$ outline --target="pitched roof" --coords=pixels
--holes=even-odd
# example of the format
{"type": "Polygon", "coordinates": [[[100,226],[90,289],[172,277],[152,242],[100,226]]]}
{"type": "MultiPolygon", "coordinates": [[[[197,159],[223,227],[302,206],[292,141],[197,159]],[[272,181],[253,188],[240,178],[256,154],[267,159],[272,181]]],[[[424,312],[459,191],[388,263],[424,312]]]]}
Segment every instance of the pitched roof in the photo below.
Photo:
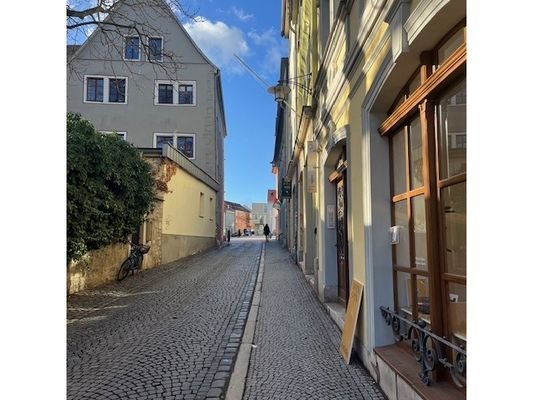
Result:
{"type": "Polygon", "coordinates": [[[241,205],[241,204],[228,201],[224,201],[226,206],[231,209],[234,210],[242,211],[250,213],[251,211],[247,208],[246,207],[241,205]]]}
{"type": "MultiPolygon", "coordinates": [[[[213,67],[217,71],[221,70],[209,59],[192,38],[179,20],[177,16],[172,9],[168,3],[164,0],[151,0],[153,5],[159,5],[163,7],[167,12],[168,16],[172,18],[193,46],[204,60],[213,67]]],[[[83,44],[76,49],[72,55],[73,57],[80,47],[85,47],[95,37],[97,32],[102,30],[99,24],[97,24],[96,28],[83,43],[83,44]]],[[[113,10],[107,14],[102,22],[107,22],[112,19],[114,13],[117,13],[121,6],[125,5],[127,2],[127,0],[122,0],[113,10]]]]}
{"type": "Polygon", "coordinates": [[[67,60],[69,60],[76,52],[81,46],[82,45],[67,45],[67,60]]]}

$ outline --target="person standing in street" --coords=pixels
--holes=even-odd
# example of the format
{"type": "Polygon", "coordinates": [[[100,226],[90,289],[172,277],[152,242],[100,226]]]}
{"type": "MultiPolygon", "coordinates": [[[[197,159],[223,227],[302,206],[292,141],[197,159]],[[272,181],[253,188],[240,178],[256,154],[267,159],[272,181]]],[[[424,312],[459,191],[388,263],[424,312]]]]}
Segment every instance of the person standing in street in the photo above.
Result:
{"type": "Polygon", "coordinates": [[[269,241],[270,233],[270,229],[268,225],[269,224],[266,224],[263,231],[264,234],[267,242],[269,241]]]}

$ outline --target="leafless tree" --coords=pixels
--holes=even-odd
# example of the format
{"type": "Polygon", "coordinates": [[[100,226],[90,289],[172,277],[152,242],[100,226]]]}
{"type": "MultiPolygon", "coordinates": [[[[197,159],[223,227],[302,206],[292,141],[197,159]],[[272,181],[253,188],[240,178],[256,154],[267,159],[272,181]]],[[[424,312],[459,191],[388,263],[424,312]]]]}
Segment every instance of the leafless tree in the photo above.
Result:
{"type": "MultiPolygon", "coordinates": [[[[175,18],[182,17],[192,21],[197,21],[196,12],[189,9],[183,4],[186,0],[103,0],[81,1],[69,0],[66,7],[66,24],[68,41],[79,44],[84,42],[92,34],[98,35],[95,39],[101,41],[99,59],[113,61],[121,60],[117,56],[123,53],[123,41],[126,36],[139,36],[141,49],[144,54],[150,54],[148,37],[165,36],[158,22],[158,18],[171,16],[175,18]],[[84,8],[78,4],[85,4],[84,8]]],[[[147,60],[154,68],[170,76],[174,75],[180,68],[180,56],[163,48],[163,62],[153,58],[147,60]]],[[[72,73],[83,64],[83,60],[74,66],[72,62],[72,57],[80,46],[67,46],[67,64],[72,73]]]]}

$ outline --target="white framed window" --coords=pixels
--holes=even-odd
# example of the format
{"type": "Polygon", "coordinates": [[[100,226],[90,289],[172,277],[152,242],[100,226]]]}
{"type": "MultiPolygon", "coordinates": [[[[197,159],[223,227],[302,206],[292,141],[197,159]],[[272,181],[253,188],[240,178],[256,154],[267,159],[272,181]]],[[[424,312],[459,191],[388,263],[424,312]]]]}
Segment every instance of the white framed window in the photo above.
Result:
{"type": "Polygon", "coordinates": [[[124,60],[133,61],[141,61],[141,41],[139,36],[124,36],[124,52],[123,56],[124,60]]]}
{"type": "Polygon", "coordinates": [[[154,105],[188,106],[196,106],[196,81],[183,81],[161,80],[155,80],[154,105]]]}
{"type": "Polygon", "coordinates": [[[147,47],[148,51],[147,58],[148,61],[159,61],[159,62],[163,61],[163,37],[147,37],[147,47]]]}
{"type": "Polygon", "coordinates": [[[125,141],[126,141],[127,137],[127,132],[123,131],[102,131],[100,130],[99,132],[106,135],[115,134],[120,137],[125,141]]]}
{"type": "Polygon", "coordinates": [[[118,104],[127,104],[128,77],[92,75],[86,75],[84,78],[84,90],[83,99],[84,103],[118,104]]]}
{"type": "Polygon", "coordinates": [[[195,159],[195,147],[196,143],[195,138],[195,134],[185,133],[154,133],[154,139],[153,144],[154,148],[161,148],[165,144],[169,144],[177,148],[181,152],[191,159],[195,159]]]}

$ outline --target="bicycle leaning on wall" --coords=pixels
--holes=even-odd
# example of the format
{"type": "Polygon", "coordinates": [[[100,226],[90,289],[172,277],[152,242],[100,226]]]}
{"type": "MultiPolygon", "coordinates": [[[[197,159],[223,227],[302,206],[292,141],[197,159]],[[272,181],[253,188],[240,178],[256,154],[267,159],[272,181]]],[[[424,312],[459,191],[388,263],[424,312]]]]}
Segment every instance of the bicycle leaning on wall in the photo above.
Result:
{"type": "Polygon", "coordinates": [[[127,259],[122,263],[117,275],[117,281],[121,281],[128,276],[130,270],[133,276],[135,270],[140,269],[142,265],[144,254],[148,253],[150,249],[150,245],[138,245],[132,242],[129,242],[131,246],[130,253],[127,259]]]}

